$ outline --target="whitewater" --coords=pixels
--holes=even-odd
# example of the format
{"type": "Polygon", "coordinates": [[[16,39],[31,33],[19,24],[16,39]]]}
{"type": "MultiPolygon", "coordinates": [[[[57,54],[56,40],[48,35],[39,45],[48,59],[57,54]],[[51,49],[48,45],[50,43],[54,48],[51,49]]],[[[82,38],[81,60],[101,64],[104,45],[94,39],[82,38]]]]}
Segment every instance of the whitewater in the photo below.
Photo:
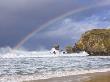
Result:
{"type": "Polygon", "coordinates": [[[67,54],[70,56],[64,55],[66,56],[62,56],[62,55],[55,57],[57,56],[51,56],[54,54],[49,54],[49,51],[36,51],[18,50],[14,50],[10,48],[1,48],[0,51],[0,82],[20,82],[30,80],[49,79],[47,78],[59,77],[71,75],[76,75],[90,73],[101,72],[105,72],[110,71],[110,56],[83,56],[85,54],[86,55],[86,53],[76,53],[76,55],[80,54],[84,54],[82,56],[75,56],[67,54]]]}

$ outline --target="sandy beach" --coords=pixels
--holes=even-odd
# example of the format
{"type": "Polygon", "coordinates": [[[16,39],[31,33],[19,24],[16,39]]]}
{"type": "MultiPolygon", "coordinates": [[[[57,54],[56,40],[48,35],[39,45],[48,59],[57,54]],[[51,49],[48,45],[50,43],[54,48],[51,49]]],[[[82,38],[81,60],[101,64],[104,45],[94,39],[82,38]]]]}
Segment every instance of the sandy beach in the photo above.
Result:
{"type": "Polygon", "coordinates": [[[93,73],[89,74],[77,75],[70,76],[58,77],[47,79],[36,80],[30,81],[23,81],[26,82],[110,82],[110,72],[102,72],[100,73],[93,73]]]}
{"type": "Polygon", "coordinates": [[[103,73],[99,73],[89,74],[89,76],[90,76],[88,80],[84,81],[85,82],[110,82],[110,72],[107,72],[103,73]]]}

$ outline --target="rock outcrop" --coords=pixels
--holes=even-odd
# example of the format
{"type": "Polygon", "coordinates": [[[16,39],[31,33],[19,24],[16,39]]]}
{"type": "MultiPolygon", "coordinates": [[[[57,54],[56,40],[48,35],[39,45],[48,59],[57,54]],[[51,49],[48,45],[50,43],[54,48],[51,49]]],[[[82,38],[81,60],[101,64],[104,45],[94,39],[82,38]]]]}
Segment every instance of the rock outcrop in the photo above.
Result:
{"type": "Polygon", "coordinates": [[[67,53],[73,53],[74,51],[73,52],[73,47],[71,46],[66,46],[66,48],[65,49],[67,53]]]}
{"type": "Polygon", "coordinates": [[[55,48],[57,50],[59,50],[60,46],[57,44],[52,47],[55,48]]]}
{"type": "Polygon", "coordinates": [[[75,49],[79,51],[80,50],[81,51],[85,51],[91,55],[93,56],[98,55],[105,55],[103,56],[108,55],[110,55],[110,29],[94,29],[89,31],[88,31],[84,33],[80,39],[76,44],[73,49],[75,49]]]}

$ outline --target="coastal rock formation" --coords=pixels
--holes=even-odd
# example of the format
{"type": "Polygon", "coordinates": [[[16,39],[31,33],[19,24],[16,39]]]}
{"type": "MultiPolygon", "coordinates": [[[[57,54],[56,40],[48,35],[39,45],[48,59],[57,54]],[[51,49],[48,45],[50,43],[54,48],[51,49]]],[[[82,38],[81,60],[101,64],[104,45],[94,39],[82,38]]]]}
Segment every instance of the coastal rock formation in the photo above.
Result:
{"type": "Polygon", "coordinates": [[[74,51],[73,52],[73,47],[71,46],[66,46],[66,48],[65,49],[67,53],[73,53],[74,51]]]}
{"type": "Polygon", "coordinates": [[[59,50],[60,46],[57,44],[56,44],[52,47],[55,48],[57,50],[59,50]]]}
{"type": "Polygon", "coordinates": [[[79,51],[80,50],[81,51],[85,51],[91,55],[93,56],[98,55],[110,55],[110,29],[95,29],[88,31],[83,34],[82,35],[82,36],[78,42],[76,44],[73,49],[75,49],[79,51]]]}

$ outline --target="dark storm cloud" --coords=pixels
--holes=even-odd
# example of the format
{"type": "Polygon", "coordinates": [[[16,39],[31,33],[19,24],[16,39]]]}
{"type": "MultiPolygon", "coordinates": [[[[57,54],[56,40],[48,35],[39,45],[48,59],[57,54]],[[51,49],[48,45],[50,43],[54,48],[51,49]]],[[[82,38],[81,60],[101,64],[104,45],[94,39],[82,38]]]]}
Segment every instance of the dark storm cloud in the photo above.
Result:
{"type": "MultiPolygon", "coordinates": [[[[47,22],[48,21],[53,19],[67,12],[80,8],[85,6],[94,5],[98,3],[99,3],[99,0],[67,0],[0,0],[0,46],[14,46],[19,42],[28,34],[32,31],[39,27],[41,25],[47,22]]],[[[100,1],[101,2],[102,0],[100,1]]]]}

